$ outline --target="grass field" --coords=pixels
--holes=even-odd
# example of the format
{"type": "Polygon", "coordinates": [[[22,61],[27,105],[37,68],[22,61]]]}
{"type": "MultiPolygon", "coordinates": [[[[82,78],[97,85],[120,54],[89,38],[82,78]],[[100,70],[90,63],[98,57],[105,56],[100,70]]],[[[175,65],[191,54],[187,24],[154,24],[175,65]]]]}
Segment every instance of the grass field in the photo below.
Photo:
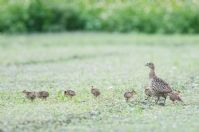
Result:
{"type": "Polygon", "coordinates": [[[46,34],[14,35],[10,36],[6,35],[0,35],[0,127],[2,131],[81,131],[150,131],[157,132],[161,131],[198,132],[199,128],[198,121],[199,123],[199,38],[197,35],[193,36],[177,35],[170,36],[156,35],[114,34],[98,33],[63,33],[59,34],[46,34]],[[145,96],[143,90],[143,86],[148,83],[148,75],[149,69],[144,66],[149,61],[155,62],[157,75],[169,82],[173,89],[181,90],[182,98],[186,104],[178,103],[174,104],[168,99],[165,106],[154,105],[153,101],[143,103],[145,96]],[[50,97],[45,101],[38,99],[32,102],[26,99],[22,93],[24,89],[33,91],[46,90],[50,92],[50,97]],[[133,89],[138,92],[136,96],[131,102],[126,103],[123,97],[124,91],[133,89]],[[101,90],[101,96],[96,99],[91,96],[90,89],[91,84],[95,86],[101,90]],[[70,88],[77,92],[77,96],[72,99],[63,96],[63,90],[70,88]]]}

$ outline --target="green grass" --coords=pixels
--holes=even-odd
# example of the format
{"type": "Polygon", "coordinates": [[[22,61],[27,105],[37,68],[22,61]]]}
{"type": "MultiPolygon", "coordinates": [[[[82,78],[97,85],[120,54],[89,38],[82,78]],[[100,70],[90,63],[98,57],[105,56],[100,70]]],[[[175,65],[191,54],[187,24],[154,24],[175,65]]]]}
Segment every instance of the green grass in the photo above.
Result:
{"type": "Polygon", "coordinates": [[[199,128],[198,124],[199,120],[199,47],[199,36],[194,36],[176,35],[172,36],[154,35],[116,34],[92,33],[63,33],[61,34],[47,34],[15,35],[11,36],[5,35],[0,35],[0,129],[6,131],[98,131],[172,131],[176,131],[183,132],[188,131],[197,132],[199,128]],[[169,82],[173,89],[181,90],[185,105],[179,103],[175,105],[168,99],[165,106],[155,105],[152,101],[145,104],[141,103],[145,98],[143,91],[143,85],[148,84],[148,69],[143,65],[150,61],[154,62],[157,70],[157,75],[169,82]],[[48,90],[51,96],[45,101],[37,99],[33,103],[25,98],[21,92],[23,89],[30,90],[48,90]],[[138,92],[136,96],[130,103],[126,103],[123,97],[123,93],[129,89],[134,89],[138,92]],[[78,94],[72,100],[64,97],[62,91],[69,88],[75,90],[78,94]],[[93,85],[100,89],[102,94],[99,98],[95,99],[90,95],[90,86],[93,85]]]}

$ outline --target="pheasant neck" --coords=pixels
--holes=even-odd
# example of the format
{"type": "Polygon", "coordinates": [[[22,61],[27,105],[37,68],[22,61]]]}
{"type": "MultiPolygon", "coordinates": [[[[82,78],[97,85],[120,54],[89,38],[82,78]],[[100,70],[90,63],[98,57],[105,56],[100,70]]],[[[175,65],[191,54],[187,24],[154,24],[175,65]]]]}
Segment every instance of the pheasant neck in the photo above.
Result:
{"type": "Polygon", "coordinates": [[[155,69],[151,69],[149,73],[149,79],[151,79],[157,76],[155,74],[155,69]]]}

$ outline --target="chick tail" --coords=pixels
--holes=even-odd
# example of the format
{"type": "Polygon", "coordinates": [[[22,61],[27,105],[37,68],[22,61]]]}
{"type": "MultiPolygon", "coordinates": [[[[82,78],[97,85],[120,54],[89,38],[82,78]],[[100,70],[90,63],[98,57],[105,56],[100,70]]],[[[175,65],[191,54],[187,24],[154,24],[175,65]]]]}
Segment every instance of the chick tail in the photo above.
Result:
{"type": "Polygon", "coordinates": [[[179,96],[178,101],[185,103],[183,101],[179,96]]]}

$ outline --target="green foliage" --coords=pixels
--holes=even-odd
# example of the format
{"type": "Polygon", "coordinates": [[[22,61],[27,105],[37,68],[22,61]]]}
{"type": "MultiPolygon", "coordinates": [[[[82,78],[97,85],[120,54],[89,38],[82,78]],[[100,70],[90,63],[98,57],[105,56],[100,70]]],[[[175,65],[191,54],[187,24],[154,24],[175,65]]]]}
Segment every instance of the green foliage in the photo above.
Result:
{"type": "Polygon", "coordinates": [[[76,30],[97,31],[124,32],[132,32],[159,33],[199,33],[199,2],[186,0],[182,1],[169,0],[165,1],[157,0],[142,0],[138,1],[132,0],[118,0],[114,1],[110,0],[101,0],[103,1],[95,0],[81,0],[75,1],[67,0],[61,1],[63,0],[25,0],[0,0],[0,32],[37,32],[60,31],[76,30]]]}

